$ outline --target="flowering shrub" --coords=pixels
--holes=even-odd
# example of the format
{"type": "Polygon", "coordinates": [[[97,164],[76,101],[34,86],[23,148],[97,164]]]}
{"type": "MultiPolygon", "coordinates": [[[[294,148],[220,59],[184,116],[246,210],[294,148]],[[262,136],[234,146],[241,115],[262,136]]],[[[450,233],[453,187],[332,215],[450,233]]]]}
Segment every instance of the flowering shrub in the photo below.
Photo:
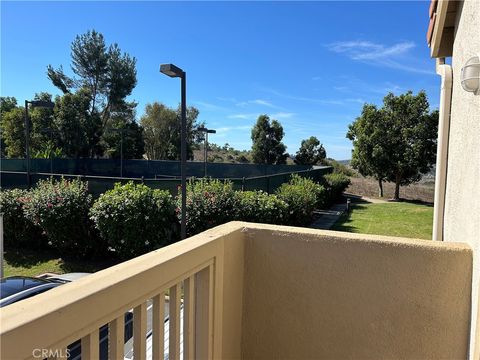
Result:
{"type": "Polygon", "coordinates": [[[90,212],[90,217],[98,230],[102,239],[106,242],[109,248],[114,251],[117,256],[124,259],[137,256],[174,242],[178,237],[178,222],[176,216],[174,200],[168,191],[151,189],[145,185],[130,183],[122,185],[117,183],[114,188],[101,195],[95,202],[90,212]]]}
{"type": "MultiPolygon", "coordinates": [[[[214,179],[198,179],[200,180],[191,179],[187,185],[186,213],[187,235],[193,235],[212,227],[237,219],[240,200],[237,192],[233,190],[232,182],[226,181],[222,181],[214,179]]],[[[177,198],[177,203],[179,210],[181,207],[181,195],[179,190],[179,195],[177,198]]]]}
{"type": "Polygon", "coordinates": [[[301,226],[307,225],[312,221],[313,215],[313,211],[318,207],[322,206],[322,204],[326,202],[327,195],[324,186],[318,184],[310,179],[301,177],[295,174],[293,174],[289,183],[283,184],[277,189],[277,196],[287,204],[288,210],[286,224],[301,226]]]}
{"type": "Polygon", "coordinates": [[[69,181],[62,178],[59,182],[52,179],[39,181],[34,189],[30,191],[30,197],[28,201],[24,203],[24,211],[27,218],[42,229],[48,240],[49,245],[58,250],[63,255],[85,256],[102,248],[96,242],[88,217],[88,211],[92,202],[92,197],[87,192],[87,184],[78,180],[69,181]]]}
{"type": "Polygon", "coordinates": [[[251,222],[274,224],[285,224],[288,211],[286,203],[275,195],[270,195],[262,191],[246,191],[239,193],[240,199],[240,203],[239,220],[251,222]]]}
{"type": "Polygon", "coordinates": [[[30,198],[28,191],[17,189],[10,190],[0,191],[0,210],[3,214],[4,228],[4,242],[6,247],[29,247],[38,248],[45,245],[46,242],[41,233],[41,229],[33,224],[33,222],[25,217],[24,210],[24,204],[29,202],[30,198]]]}

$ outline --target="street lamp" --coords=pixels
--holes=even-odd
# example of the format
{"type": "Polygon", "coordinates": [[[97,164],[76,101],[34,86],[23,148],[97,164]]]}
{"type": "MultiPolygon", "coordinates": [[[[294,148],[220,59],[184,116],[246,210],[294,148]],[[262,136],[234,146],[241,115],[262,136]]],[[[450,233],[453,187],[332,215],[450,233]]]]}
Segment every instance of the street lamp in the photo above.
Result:
{"type": "Polygon", "coordinates": [[[26,150],[27,172],[27,185],[29,189],[31,185],[30,162],[30,150],[29,146],[30,130],[30,126],[28,112],[28,105],[29,103],[32,107],[54,109],[54,103],[50,101],[35,100],[31,101],[25,100],[25,144],[26,150]]]}
{"type": "Polygon", "coordinates": [[[172,64],[162,64],[160,67],[160,72],[170,77],[181,77],[181,188],[182,198],[181,221],[181,238],[182,240],[186,238],[186,156],[187,158],[186,149],[186,135],[187,131],[186,118],[186,72],[172,64]]]}
{"type": "Polygon", "coordinates": [[[205,128],[207,127],[202,126],[197,129],[197,130],[205,133],[204,152],[204,177],[208,176],[207,175],[207,170],[208,152],[208,134],[215,134],[216,132],[216,130],[205,128]]]}

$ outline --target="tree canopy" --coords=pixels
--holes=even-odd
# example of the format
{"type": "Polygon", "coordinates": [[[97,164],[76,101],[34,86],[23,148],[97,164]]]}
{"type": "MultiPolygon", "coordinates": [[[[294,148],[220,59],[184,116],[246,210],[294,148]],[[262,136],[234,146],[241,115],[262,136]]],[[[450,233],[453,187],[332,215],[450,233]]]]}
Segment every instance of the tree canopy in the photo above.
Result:
{"type": "Polygon", "coordinates": [[[71,45],[71,68],[76,77],[70,77],[64,73],[62,65],[55,70],[50,64],[47,68],[47,74],[53,85],[57,87],[65,94],[82,89],[88,89],[89,99],[89,115],[100,114],[104,128],[112,112],[118,112],[123,110],[127,102],[125,97],[129,96],[137,83],[136,74],[136,59],[127,53],[123,53],[118,45],[114,43],[107,47],[103,35],[93,30],[89,30],[85,34],[77,35],[71,45]]]}
{"type": "Polygon", "coordinates": [[[252,158],[254,163],[263,164],[285,164],[288,156],[286,152],[286,147],[282,142],[284,135],[283,126],[276,120],[270,121],[269,115],[260,115],[257,120],[257,121],[252,130],[251,137],[253,143],[252,148],[252,158]]]}
{"type": "Polygon", "coordinates": [[[383,107],[379,110],[373,105],[365,105],[360,116],[349,127],[347,138],[353,141],[352,164],[361,174],[373,176],[380,181],[384,180],[396,183],[394,199],[399,200],[399,190],[401,185],[407,185],[420,179],[422,174],[427,173],[435,163],[438,122],[438,111],[430,112],[428,100],[424,90],[415,95],[410,91],[399,96],[389,93],[383,100],[383,107]]]}
{"type": "MultiPolygon", "coordinates": [[[[155,160],[160,159],[179,160],[181,151],[181,110],[179,106],[177,109],[172,109],[158,102],[146,105],[145,109],[145,113],[142,117],[140,123],[144,130],[145,150],[148,159],[155,160]]],[[[197,119],[199,112],[195,107],[187,107],[187,159],[193,159],[193,144],[199,139],[199,135],[196,129],[198,128],[197,119]]]]}
{"type": "Polygon", "coordinates": [[[301,141],[301,145],[295,156],[295,163],[303,165],[313,165],[321,163],[326,157],[326,152],[323,146],[320,142],[314,135],[309,138],[301,141]]]}

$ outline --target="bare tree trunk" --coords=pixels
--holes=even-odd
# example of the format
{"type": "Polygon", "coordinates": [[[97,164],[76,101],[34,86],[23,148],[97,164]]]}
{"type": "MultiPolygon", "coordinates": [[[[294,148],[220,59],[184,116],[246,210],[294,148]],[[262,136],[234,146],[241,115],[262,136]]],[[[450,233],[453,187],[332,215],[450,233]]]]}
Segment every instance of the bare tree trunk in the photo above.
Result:
{"type": "Polygon", "coordinates": [[[383,197],[384,195],[383,188],[383,184],[382,179],[378,179],[379,196],[379,197],[383,197]]]}
{"type": "Polygon", "coordinates": [[[400,184],[401,178],[400,174],[397,174],[396,177],[395,185],[395,189],[394,200],[397,201],[400,199],[399,196],[400,184]]]}

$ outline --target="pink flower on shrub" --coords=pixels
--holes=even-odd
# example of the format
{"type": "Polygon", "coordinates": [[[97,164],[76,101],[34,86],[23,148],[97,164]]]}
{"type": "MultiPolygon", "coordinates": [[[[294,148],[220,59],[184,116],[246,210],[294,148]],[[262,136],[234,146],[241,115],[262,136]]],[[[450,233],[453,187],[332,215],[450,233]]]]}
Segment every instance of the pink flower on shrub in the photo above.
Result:
{"type": "Polygon", "coordinates": [[[48,208],[52,208],[53,206],[53,204],[49,202],[48,202],[47,206],[48,208]]]}

